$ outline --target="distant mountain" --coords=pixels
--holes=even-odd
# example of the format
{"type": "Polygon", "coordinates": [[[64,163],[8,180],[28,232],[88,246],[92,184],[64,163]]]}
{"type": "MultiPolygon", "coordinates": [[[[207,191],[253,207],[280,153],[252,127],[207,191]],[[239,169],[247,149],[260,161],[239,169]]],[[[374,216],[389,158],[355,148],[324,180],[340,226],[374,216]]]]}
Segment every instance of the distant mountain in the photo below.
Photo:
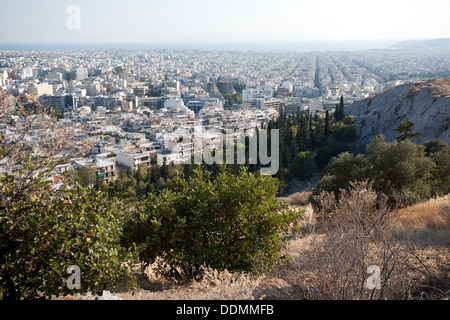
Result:
{"type": "Polygon", "coordinates": [[[441,39],[420,40],[404,41],[403,41],[392,46],[389,48],[396,49],[450,49],[450,38],[443,38],[441,39]]]}
{"type": "Polygon", "coordinates": [[[354,115],[356,119],[355,126],[357,137],[357,141],[353,146],[354,152],[364,152],[367,144],[376,136],[382,132],[385,136],[387,141],[394,141],[398,133],[394,131],[402,121],[412,121],[415,125],[415,131],[423,133],[415,142],[422,144],[438,137],[448,144],[450,144],[450,77],[426,81],[413,83],[408,83],[395,87],[377,95],[354,103],[347,108],[346,115],[354,115]]]}

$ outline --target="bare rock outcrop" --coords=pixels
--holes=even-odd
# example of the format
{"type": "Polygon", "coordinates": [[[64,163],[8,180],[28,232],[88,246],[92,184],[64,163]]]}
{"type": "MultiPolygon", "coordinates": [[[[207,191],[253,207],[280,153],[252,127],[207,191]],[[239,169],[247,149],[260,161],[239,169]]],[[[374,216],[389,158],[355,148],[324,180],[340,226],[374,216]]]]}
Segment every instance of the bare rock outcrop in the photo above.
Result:
{"type": "Polygon", "coordinates": [[[352,147],[353,151],[358,152],[364,152],[367,144],[375,137],[381,133],[385,135],[386,141],[393,142],[398,133],[394,131],[402,121],[412,121],[415,125],[415,131],[423,134],[414,142],[422,144],[427,142],[435,138],[439,138],[450,145],[450,77],[427,81],[412,83],[408,83],[395,87],[377,95],[354,103],[346,109],[346,115],[354,115],[356,119],[355,125],[357,140],[352,147]]]}

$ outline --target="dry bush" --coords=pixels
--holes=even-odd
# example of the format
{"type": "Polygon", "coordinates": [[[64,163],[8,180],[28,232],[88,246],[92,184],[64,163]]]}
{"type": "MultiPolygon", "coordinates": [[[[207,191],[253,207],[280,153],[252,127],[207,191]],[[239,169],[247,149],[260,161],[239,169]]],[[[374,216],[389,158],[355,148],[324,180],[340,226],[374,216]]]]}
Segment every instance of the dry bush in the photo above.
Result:
{"type": "Polygon", "coordinates": [[[284,270],[280,273],[280,277],[286,281],[291,286],[279,289],[285,294],[284,298],[289,299],[401,299],[410,298],[413,290],[413,281],[408,275],[409,269],[407,253],[399,242],[394,239],[388,231],[389,216],[393,213],[387,207],[387,198],[377,195],[368,181],[352,184],[351,191],[342,191],[339,201],[335,199],[334,194],[323,193],[316,198],[320,208],[318,212],[319,230],[324,233],[319,237],[313,237],[314,241],[310,242],[309,248],[301,252],[298,258],[284,270]],[[369,290],[366,282],[370,275],[367,272],[370,265],[377,265],[380,269],[381,288],[369,290]]]}
{"type": "Polygon", "coordinates": [[[445,300],[450,300],[450,249],[447,247],[438,247],[428,246],[424,248],[415,247],[414,250],[410,250],[410,257],[409,262],[412,270],[414,270],[413,276],[417,286],[412,296],[416,299],[445,300]]]}

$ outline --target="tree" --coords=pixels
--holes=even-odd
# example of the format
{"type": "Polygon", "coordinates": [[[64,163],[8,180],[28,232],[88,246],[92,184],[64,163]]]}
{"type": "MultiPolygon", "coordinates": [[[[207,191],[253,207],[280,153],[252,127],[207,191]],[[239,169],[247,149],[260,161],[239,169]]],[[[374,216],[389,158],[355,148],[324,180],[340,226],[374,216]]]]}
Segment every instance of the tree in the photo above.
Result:
{"type": "Polygon", "coordinates": [[[157,165],[155,164],[151,166],[150,173],[150,181],[152,184],[156,184],[159,180],[161,177],[161,168],[157,165]]]}
{"type": "Polygon", "coordinates": [[[214,181],[209,179],[210,173],[198,168],[189,179],[174,178],[171,183],[171,188],[163,191],[158,195],[151,195],[133,213],[132,219],[128,221],[124,236],[123,243],[138,247],[141,261],[144,266],[161,259],[159,273],[167,275],[179,272],[189,276],[199,271],[202,265],[220,270],[243,271],[257,273],[271,268],[282,261],[282,250],[286,243],[285,236],[295,222],[300,216],[277,201],[277,180],[269,176],[262,176],[250,173],[242,168],[239,175],[232,175],[222,171],[214,181]]]}
{"type": "MultiPolygon", "coordinates": [[[[426,157],[423,151],[423,147],[415,144],[409,140],[391,143],[385,142],[384,136],[380,135],[372,140],[367,147],[367,157],[360,155],[355,156],[347,152],[340,154],[337,158],[333,158],[326,167],[326,175],[320,180],[314,193],[318,194],[322,191],[333,192],[338,197],[342,190],[348,190],[351,182],[369,179],[373,182],[374,189],[387,195],[392,203],[396,202],[405,205],[428,199],[437,190],[445,190],[445,183],[441,184],[445,179],[449,179],[450,169],[447,164],[440,167],[444,170],[438,172],[436,162],[438,158],[426,157]]],[[[450,159],[448,154],[442,156],[441,160],[450,159]]]]}
{"type": "Polygon", "coordinates": [[[436,164],[435,168],[432,172],[432,177],[431,181],[432,191],[433,196],[441,196],[446,195],[450,193],[450,149],[448,145],[439,139],[435,139],[425,144],[426,155],[430,159],[436,164]]]}
{"type": "Polygon", "coordinates": [[[146,164],[142,164],[141,166],[140,164],[136,172],[136,178],[138,183],[140,182],[144,182],[147,180],[148,174],[148,165],[146,164]]]}
{"type": "Polygon", "coordinates": [[[164,158],[163,163],[162,167],[161,165],[161,171],[160,169],[161,175],[161,176],[163,179],[167,179],[169,175],[169,168],[167,164],[166,158],[164,158]]]}
{"type": "Polygon", "coordinates": [[[385,193],[393,199],[398,199],[402,201],[406,204],[411,204],[419,201],[428,199],[431,195],[431,183],[432,176],[431,172],[435,169],[435,163],[430,159],[425,157],[421,147],[408,140],[391,143],[385,142],[383,134],[372,140],[367,147],[368,159],[373,169],[374,188],[379,191],[385,193]]]}
{"type": "Polygon", "coordinates": [[[296,157],[294,159],[290,167],[290,171],[293,176],[300,180],[304,180],[310,177],[315,169],[316,169],[316,166],[313,159],[313,155],[312,152],[308,151],[306,152],[302,152],[298,153],[296,157]]]}
{"type": "Polygon", "coordinates": [[[332,150],[329,145],[324,145],[326,146],[323,146],[317,151],[315,159],[314,159],[316,164],[321,168],[324,168],[327,163],[328,163],[332,156],[332,150]]]}
{"type": "Polygon", "coordinates": [[[326,173],[319,182],[313,193],[318,196],[322,191],[329,192],[333,192],[336,197],[340,196],[341,190],[346,190],[351,186],[351,182],[357,181],[364,181],[364,180],[372,177],[369,163],[367,158],[362,155],[358,155],[356,156],[348,152],[344,152],[331,159],[325,169],[326,173]]]}
{"type": "Polygon", "coordinates": [[[401,134],[397,136],[396,139],[399,142],[407,140],[413,140],[419,137],[422,133],[418,132],[413,133],[414,128],[415,126],[413,122],[409,121],[404,121],[406,122],[401,122],[397,128],[393,130],[401,134]]]}
{"type": "Polygon", "coordinates": [[[344,120],[345,116],[344,103],[343,96],[341,96],[340,102],[337,106],[336,104],[336,109],[334,115],[335,120],[340,123],[341,122],[344,120]]]}
{"type": "Polygon", "coordinates": [[[72,172],[72,178],[73,178],[75,182],[79,183],[81,186],[86,187],[94,185],[97,179],[96,178],[96,169],[92,167],[82,167],[72,172]]]}
{"type": "Polygon", "coordinates": [[[354,126],[350,125],[339,124],[335,124],[332,128],[331,131],[333,136],[337,141],[346,143],[354,141],[356,138],[356,132],[354,126]]]}
{"type": "Polygon", "coordinates": [[[325,139],[330,133],[330,123],[329,114],[329,110],[326,110],[325,120],[324,131],[325,139]]]}
{"type": "Polygon", "coordinates": [[[426,154],[429,156],[435,153],[443,152],[448,151],[449,147],[447,144],[440,139],[436,138],[428,142],[424,145],[426,154]]]}
{"type": "Polygon", "coordinates": [[[304,151],[306,150],[308,131],[308,123],[306,117],[302,115],[300,115],[300,119],[299,126],[297,131],[297,135],[296,140],[298,144],[299,151],[304,151]]]}
{"type": "Polygon", "coordinates": [[[355,118],[353,115],[348,115],[350,116],[345,116],[343,123],[344,121],[344,125],[350,125],[354,124],[356,119],[355,118]]]}

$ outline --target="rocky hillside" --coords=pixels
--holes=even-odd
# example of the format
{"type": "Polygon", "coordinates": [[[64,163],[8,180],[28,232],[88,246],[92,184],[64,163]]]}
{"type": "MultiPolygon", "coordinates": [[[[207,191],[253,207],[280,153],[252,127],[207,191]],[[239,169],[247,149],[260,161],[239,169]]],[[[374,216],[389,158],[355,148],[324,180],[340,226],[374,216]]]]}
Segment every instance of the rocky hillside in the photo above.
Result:
{"type": "Polygon", "coordinates": [[[356,119],[355,125],[357,137],[357,141],[353,147],[355,152],[364,152],[367,144],[376,136],[382,132],[385,136],[388,142],[394,141],[398,133],[394,131],[402,121],[412,121],[415,125],[415,131],[423,133],[415,142],[420,143],[424,143],[435,138],[439,138],[450,145],[450,77],[427,81],[412,83],[408,83],[395,87],[377,95],[354,103],[346,109],[346,115],[354,115],[356,119]]]}

